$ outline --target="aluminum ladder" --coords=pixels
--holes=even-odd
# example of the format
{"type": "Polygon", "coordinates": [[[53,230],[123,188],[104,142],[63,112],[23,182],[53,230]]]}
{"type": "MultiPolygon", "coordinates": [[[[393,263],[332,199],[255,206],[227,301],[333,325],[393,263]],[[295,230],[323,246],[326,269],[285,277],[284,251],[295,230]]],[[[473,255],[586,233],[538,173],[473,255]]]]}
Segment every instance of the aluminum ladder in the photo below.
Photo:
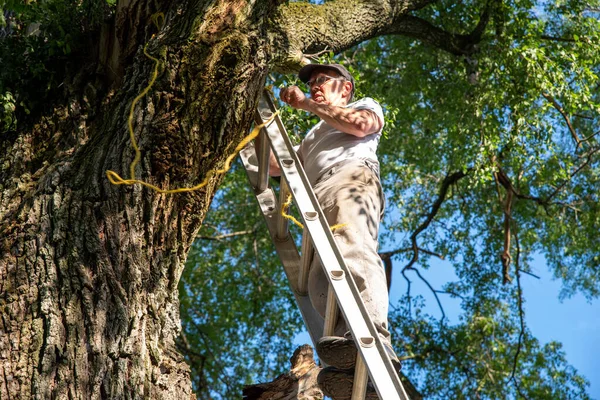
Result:
{"type": "MultiPolygon", "coordinates": [[[[381,400],[409,400],[363,303],[354,281],[335,242],[332,234],[280,118],[277,114],[262,130],[254,146],[248,146],[239,153],[268,227],[272,239],[283,266],[306,326],[314,345],[323,336],[332,336],[338,316],[338,307],[342,312],[358,349],[351,400],[364,400],[369,375],[381,400]],[[311,255],[314,249],[320,260],[329,281],[329,288],[325,321],[313,308],[307,294],[307,287],[311,255]],[[304,223],[301,256],[289,232],[288,220],[281,215],[281,206],[291,193],[304,223]],[[278,198],[269,184],[269,157],[271,148],[281,168],[281,178],[278,198]]],[[[269,93],[265,91],[261,97],[255,119],[255,124],[265,124],[277,110],[269,93]]]]}

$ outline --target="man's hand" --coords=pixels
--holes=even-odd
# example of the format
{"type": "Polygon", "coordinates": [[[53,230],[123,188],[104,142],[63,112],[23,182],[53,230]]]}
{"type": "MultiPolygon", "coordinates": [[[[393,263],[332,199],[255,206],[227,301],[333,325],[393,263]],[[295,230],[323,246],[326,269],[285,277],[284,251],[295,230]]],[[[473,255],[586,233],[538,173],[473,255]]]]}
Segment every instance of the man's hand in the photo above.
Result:
{"type": "Polygon", "coordinates": [[[281,100],[294,108],[306,110],[308,99],[299,87],[295,86],[291,86],[281,90],[280,95],[281,100]]]}

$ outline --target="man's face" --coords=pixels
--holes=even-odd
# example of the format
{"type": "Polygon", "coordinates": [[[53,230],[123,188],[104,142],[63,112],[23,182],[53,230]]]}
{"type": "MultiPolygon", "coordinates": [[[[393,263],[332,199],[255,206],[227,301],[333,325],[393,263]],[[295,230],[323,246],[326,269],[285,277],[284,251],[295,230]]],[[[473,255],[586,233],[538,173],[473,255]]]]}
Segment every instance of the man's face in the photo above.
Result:
{"type": "Polygon", "coordinates": [[[351,87],[351,83],[340,77],[338,73],[334,71],[325,69],[326,70],[315,70],[311,75],[309,82],[312,86],[309,85],[311,98],[318,103],[339,106],[346,105],[349,92],[347,87],[351,87]]]}

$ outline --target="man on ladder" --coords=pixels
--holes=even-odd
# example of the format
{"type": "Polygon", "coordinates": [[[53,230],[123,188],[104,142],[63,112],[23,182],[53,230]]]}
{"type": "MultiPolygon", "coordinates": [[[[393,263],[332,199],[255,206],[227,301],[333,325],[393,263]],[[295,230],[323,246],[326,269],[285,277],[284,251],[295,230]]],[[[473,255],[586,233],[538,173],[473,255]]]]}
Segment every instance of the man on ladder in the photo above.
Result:
{"type": "MultiPolygon", "coordinates": [[[[297,149],[297,153],[330,226],[341,224],[334,232],[336,242],[353,276],[363,301],[396,370],[400,370],[400,363],[392,348],[387,318],[388,308],[388,294],[384,268],[377,251],[378,229],[384,206],[384,199],[379,177],[379,165],[376,152],[384,122],[382,107],[370,97],[353,102],[354,80],[346,68],[338,64],[310,64],[299,70],[299,78],[309,86],[310,99],[296,86],[287,87],[280,92],[281,100],[293,107],[310,112],[320,117],[321,121],[311,129],[297,149]]],[[[336,336],[322,337],[317,344],[317,352],[321,361],[330,366],[319,374],[319,384],[326,394],[335,400],[348,398],[352,390],[352,377],[357,351],[353,338],[349,334],[344,320],[340,317],[335,329],[336,336]]],[[[325,317],[328,283],[317,256],[313,256],[308,287],[311,303],[321,316],[325,317]]],[[[270,175],[279,176],[280,168],[271,154],[270,175]]],[[[373,389],[367,391],[367,398],[378,398],[373,389]]]]}

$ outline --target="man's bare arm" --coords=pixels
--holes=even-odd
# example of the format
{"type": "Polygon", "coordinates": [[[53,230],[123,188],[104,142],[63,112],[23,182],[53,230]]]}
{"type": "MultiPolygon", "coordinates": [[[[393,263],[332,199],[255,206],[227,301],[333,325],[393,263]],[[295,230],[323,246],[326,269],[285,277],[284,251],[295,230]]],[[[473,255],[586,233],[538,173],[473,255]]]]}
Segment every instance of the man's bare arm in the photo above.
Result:
{"type": "Polygon", "coordinates": [[[302,109],[309,112],[314,113],[330,125],[343,132],[359,137],[363,137],[379,131],[382,127],[383,123],[378,115],[374,112],[370,110],[346,108],[317,102],[305,96],[303,92],[296,86],[292,86],[285,89],[281,92],[281,97],[283,101],[291,105],[292,107],[302,109]]]}
{"type": "Polygon", "coordinates": [[[318,116],[331,126],[343,132],[359,137],[363,137],[378,132],[382,128],[382,123],[378,115],[371,110],[347,108],[318,103],[311,99],[307,99],[308,104],[306,111],[312,112],[318,116]]]}

